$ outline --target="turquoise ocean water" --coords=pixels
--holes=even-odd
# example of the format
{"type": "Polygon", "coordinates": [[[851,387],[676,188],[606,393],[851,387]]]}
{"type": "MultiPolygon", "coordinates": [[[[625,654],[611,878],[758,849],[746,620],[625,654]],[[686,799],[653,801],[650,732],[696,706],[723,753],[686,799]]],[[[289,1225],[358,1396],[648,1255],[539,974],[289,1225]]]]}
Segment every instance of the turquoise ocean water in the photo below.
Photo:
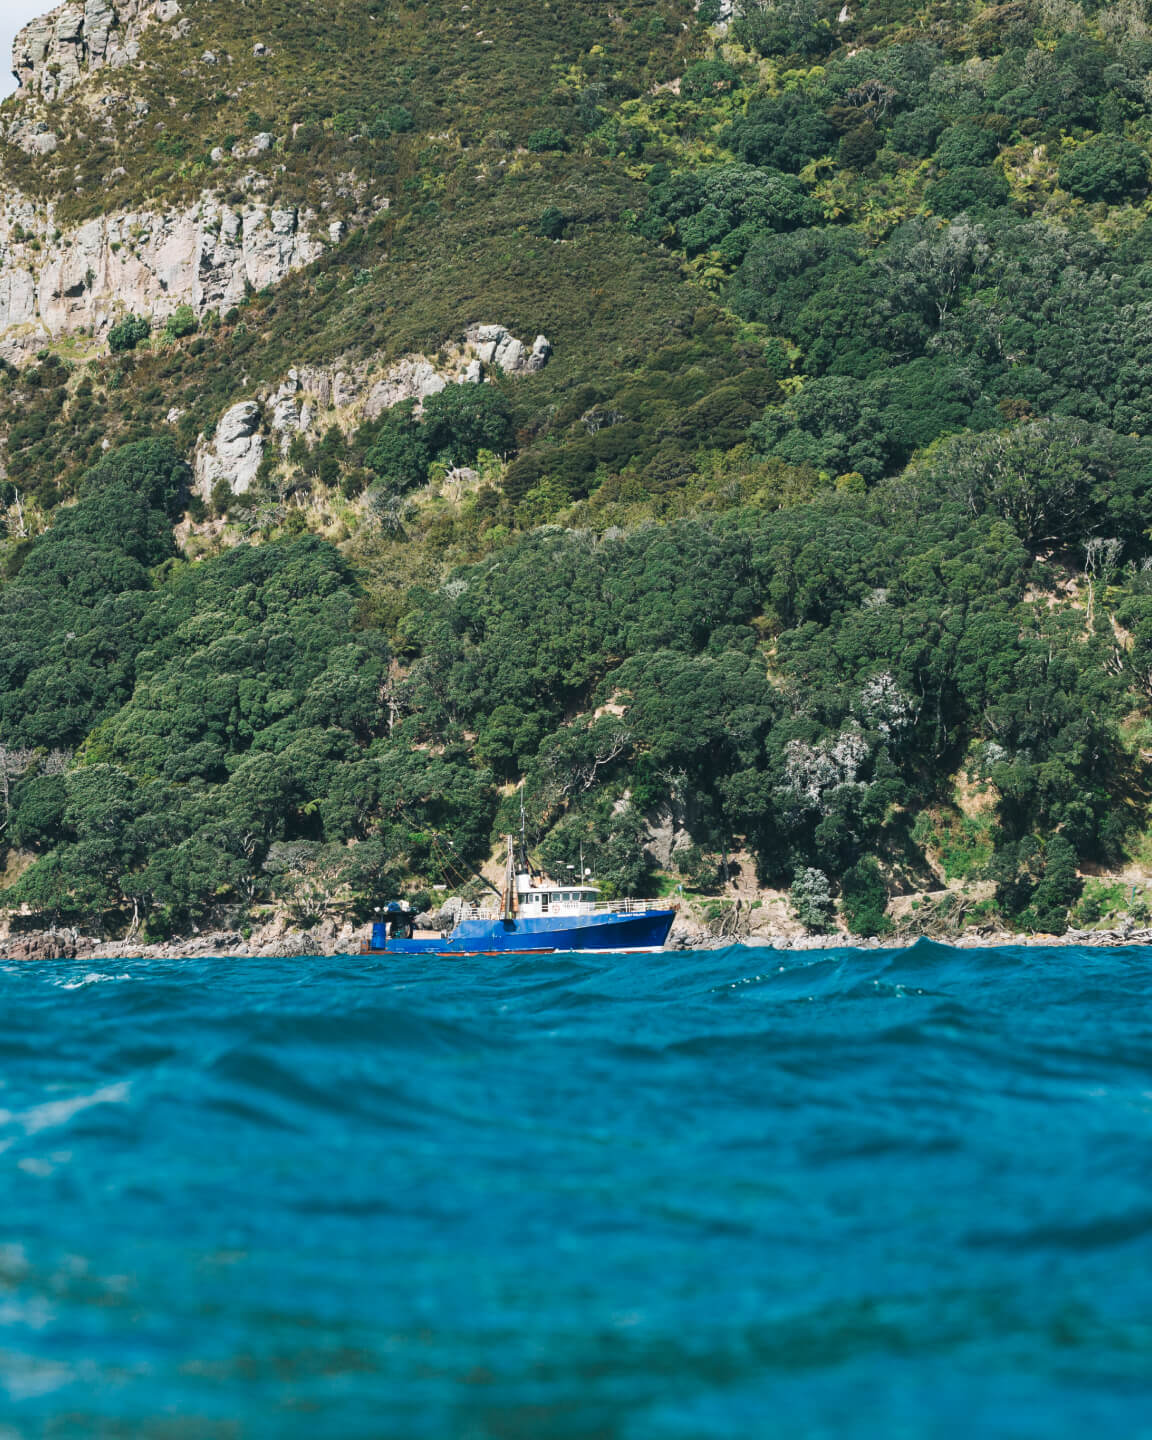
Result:
{"type": "Polygon", "coordinates": [[[719,951],[638,956],[390,962],[382,959],[127,961],[11,965],[0,974],[0,1436],[314,1437],[781,1437],[1152,1437],[1152,950],[954,950],[923,942],[904,951],[719,951]]]}

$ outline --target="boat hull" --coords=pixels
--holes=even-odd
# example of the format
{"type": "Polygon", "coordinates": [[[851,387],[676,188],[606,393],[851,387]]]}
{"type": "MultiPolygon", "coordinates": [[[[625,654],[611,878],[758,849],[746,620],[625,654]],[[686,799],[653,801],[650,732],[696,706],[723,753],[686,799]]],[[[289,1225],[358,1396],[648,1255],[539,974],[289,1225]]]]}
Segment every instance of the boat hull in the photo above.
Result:
{"type": "Polygon", "coordinates": [[[368,953],[442,956],[496,954],[537,954],[586,951],[613,952],[653,952],[662,950],[676,913],[671,909],[656,909],[638,914],[600,914],[585,916],[516,917],[508,920],[470,920],[461,922],[448,936],[432,939],[386,939],[376,927],[368,953]]]}

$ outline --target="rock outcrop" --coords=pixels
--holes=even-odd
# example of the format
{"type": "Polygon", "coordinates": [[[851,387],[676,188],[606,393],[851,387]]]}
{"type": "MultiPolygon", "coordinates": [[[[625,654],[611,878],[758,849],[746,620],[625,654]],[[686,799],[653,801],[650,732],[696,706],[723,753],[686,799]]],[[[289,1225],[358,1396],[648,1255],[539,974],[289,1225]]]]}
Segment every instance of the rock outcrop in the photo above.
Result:
{"type": "MultiPolygon", "coordinates": [[[[420,402],[445,389],[450,382],[462,383],[468,379],[466,373],[442,373],[433,362],[423,355],[405,357],[391,365],[381,377],[373,382],[362,407],[364,419],[377,419],[385,409],[409,399],[420,402]]],[[[478,373],[475,378],[477,382],[481,378],[478,373]]]]}
{"type": "Polygon", "coordinates": [[[207,500],[218,481],[225,480],[234,494],[243,494],[251,487],[263,458],[265,443],[260,432],[261,408],[255,401],[243,401],[229,408],[219,421],[212,443],[198,448],[194,463],[196,491],[207,500]]]}
{"type": "Polygon", "coordinates": [[[545,366],[553,349],[542,334],[530,349],[501,325],[473,326],[464,333],[463,341],[447,344],[438,363],[425,355],[410,355],[385,363],[375,360],[292,369],[284,381],[265,397],[269,427],[286,447],[294,433],[307,431],[322,414],[324,426],[335,422],[347,429],[379,417],[387,408],[414,399],[418,414],[424,400],[453,384],[482,383],[493,367],[501,365],[500,350],[508,364],[502,367],[512,374],[529,374],[545,366]]]}
{"type": "MultiPolygon", "coordinates": [[[[257,392],[256,398],[236,403],[223,414],[211,439],[202,434],[193,457],[196,490],[206,501],[219,480],[226,480],[234,494],[248,491],[264,457],[267,436],[285,453],[295,435],[336,426],[350,435],[362,422],[376,419],[389,407],[412,399],[418,414],[424,400],[453,384],[484,383],[487,369],[500,364],[502,354],[510,374],[528,374],[543,367],[553,349],[542,334],[530,349],[500,325],[471,326],[461,341],[445,346],[438,362],[422,355],[408,355],[393,361],[368,360],[315,367],[293,367],[276,386],[257,392]]],[[[454,472],[454,484],[464,485],[475,472],[454,472]]]]}
{"type": "Polygon", "coordinates": [[[647,820],[647,836],[644,847],[659,867],[668,871],[674,866],[677,855],[692,846],[691,834],[684,823],[684,817],[668,807],[653,813],[647,820]]]}
{"type": "Polygon", "coordinates": [[[467,332],[466,341],[473,348],[482,365],[495,366],[507,373],[528,373],[542,369],[551,355],[551,346],[545,336],[538,334],[530,350],[502,325],[478,325],[467,332]]]}
{"type": "Polygon", "coordinates": [[[383,369],[374,361],[301,370],[298,374],[300,389],[311,398],[311,411],[354,408],[358,420],[376,420],[384,410],[408,400],[416,400],[418,413],[423,401],[454,383],[480,383],[494,367],[517,376],[541,370],[552,354],[551,342],[539,334],[530,349],[503,325],[485,324],[467,328],[461,340],[446,345],[439,364],[423,355],[408,355],[385,365],[383,369]]]}
{"type": "Polygon", "coordinates": [[[51,101],[69,92],[86,73],[107,66],[115,70],[131,64],[140,56],[139,36],[148,24],[177,22],[182,10],[178,0],[71,0],[26,25],[16,36],[12,56],[12,71],[23,93],[51,101]]]}
{"type": "Polygon", "coordinates": [[[0,353],[12,359],[63,333],[87,330],[100,336],[127,310],[161,321],[182,305],[189,305],[199,316],[210,310],[223,312],[243,298],[247,290],[274,285],[319,256],[325,244],[314,231],[315,214],[256,202],[232,207],[206,194],[193,207],[161,213],[131,212],[98,217],[70,231],[57,231],[51,207],[41,210],[23,197],[9,197],[0,215],[0,353]]]}

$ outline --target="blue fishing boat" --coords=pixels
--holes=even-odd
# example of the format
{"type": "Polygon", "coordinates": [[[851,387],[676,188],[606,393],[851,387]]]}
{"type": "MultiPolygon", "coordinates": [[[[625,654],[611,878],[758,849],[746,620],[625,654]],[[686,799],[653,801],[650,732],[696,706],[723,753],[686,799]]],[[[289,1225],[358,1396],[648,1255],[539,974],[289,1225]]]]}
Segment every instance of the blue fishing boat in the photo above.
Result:
{"type": "Polygon", "coordinates": [[[582,881],[554,881],[529,865],[523,851],[517,866],[510,836],[508,861],[499,906],[467,905],[458,910],[453,928],[442,932],[420,932],[415,929],[416,914],[402,902],[392,902],[373,926],[371,942],[362,949],[365,954],[424,955],[444,957],[513,954],[546,954],[575,951],[624,952],[654,952],[663,949],[675,915],[675,908],[645,900],[601,900],[598,886],[582,881]]]}

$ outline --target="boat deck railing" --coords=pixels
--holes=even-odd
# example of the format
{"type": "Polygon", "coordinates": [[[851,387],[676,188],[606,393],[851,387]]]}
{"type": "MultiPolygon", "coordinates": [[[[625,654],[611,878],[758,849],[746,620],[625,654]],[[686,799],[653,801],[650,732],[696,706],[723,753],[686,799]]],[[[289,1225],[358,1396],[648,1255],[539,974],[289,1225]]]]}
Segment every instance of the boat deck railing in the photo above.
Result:
{"type": "Polygon", "coordinates": [[[594,913],[644,914],[654,910],[661,910],[670,908],[669,902],[658,900],[623,899],[619,900],[594,902],[593,907],[594,913]]]}

